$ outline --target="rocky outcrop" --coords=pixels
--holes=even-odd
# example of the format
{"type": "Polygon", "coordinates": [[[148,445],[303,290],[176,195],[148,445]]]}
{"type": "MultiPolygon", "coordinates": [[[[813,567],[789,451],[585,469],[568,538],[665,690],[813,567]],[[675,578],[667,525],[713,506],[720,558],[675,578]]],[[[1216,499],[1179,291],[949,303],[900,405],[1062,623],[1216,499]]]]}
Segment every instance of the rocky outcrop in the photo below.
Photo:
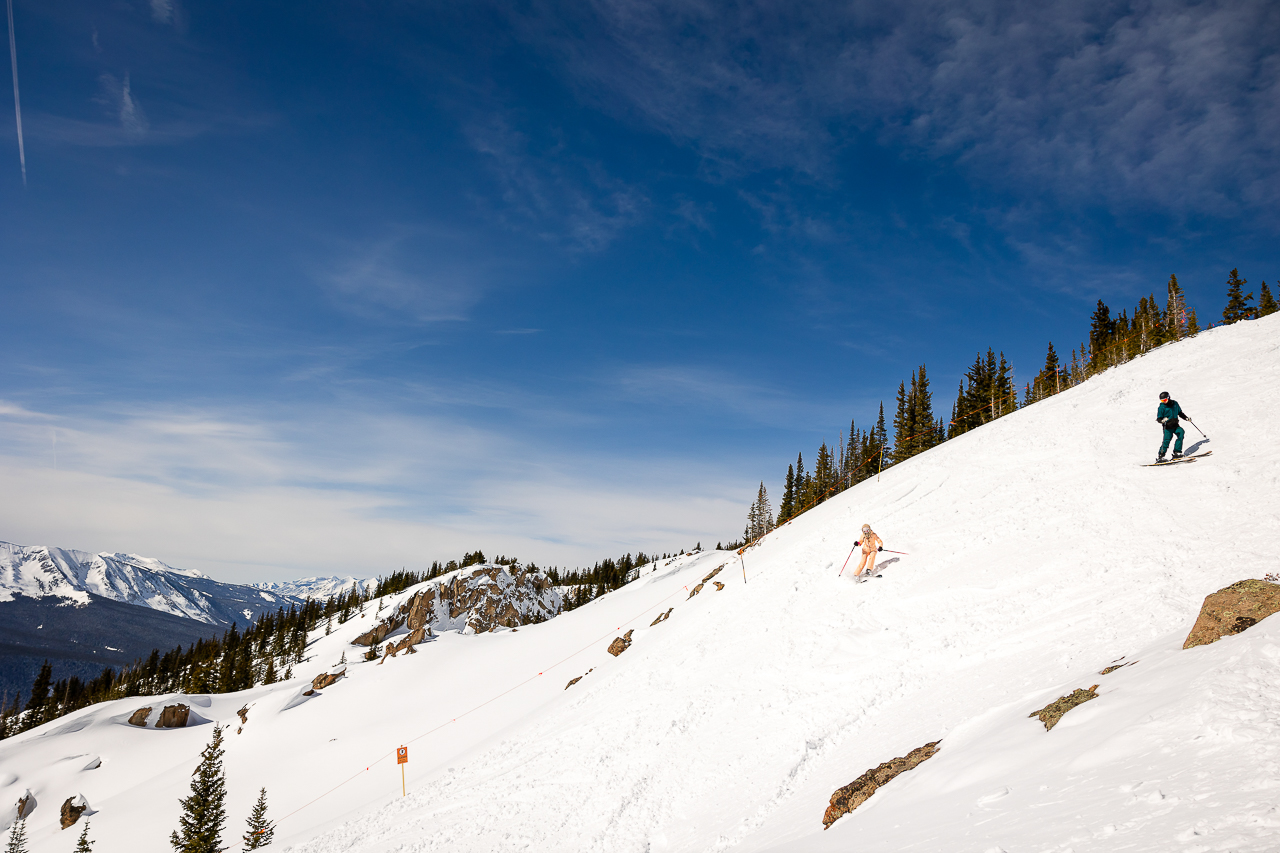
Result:
{"type": "Polygon", "coordinates": [[[88,803],[82,795],[78,795],[68,798],[62,805],[60,811],[60,820],[61,828],[65,830],[74,824],[88,809],[88,803]]]}
{"type": "Polygon", "coordinates": [[[332,685],[345,675],[345,667],[337,672],[328,672],[322,673],[313,678],[312,685],[312,690],[320,690],[332,685]]]}
{"type": "Polygon", "coordinates": [[[21,820],[30,816],[33,812],[38,804],[36,799],[31,791],[27,789],[24,794],[17,800],[17,818],[21,820]]]}
{"type": "Polygon", "coordinates": [[[386,646],[380,665],[389,657],[393,657],[401,651],[411,654],[416,654],[415,646],[423,641],[430,633],[430,627],[426,626],[417,628],[403,638],[397,643],[390,643],[386,646]]]}
{"type": "Polygon", "coordinates": [[[726,586],[722,583],[717,581],[713,582],[715,587],[717,591],[722,591],[726,586]]]}
{"type": "Polygon", "coordinates": [[[724,567],[723,565],[715,569],[702,579],[702,585],[710,581],[717,575],[721,572],[724,567]]]}
{"type": "Polygon", "coordinates": [[[353,645],[373,646],[380,643],[392,632],[404,624],[404,615],[396,611],[377,624],[370,630],[360,635],[353,641],[353,645]]]}
{"type": "Polygon", "coordinates": [[[850,784],[836,790],[832,796],[823,818],[824,830],[839,818],[854,810],[869,798],[878,789],[902,773],[912,769],[938,752],[940,741],[935,741],[913,750],[905,756],[893,759],[867,771],[850,784]]]}
{"type": "Polygon", "coordinates": [[[135,710],[128,719],[128,724],[140,727],[145,727],[148,718],[153,708],[148,706],[135,710]]]}
{"type": "Polygon", "coordinates": [[[181,728],[187,725],[190,713],[189,705],[177,704],[164,707],[156,724],[155,728],[181,728]]]}
{"type": "Polygon", "coordinates": [[[618,656],[628,649],[632,643],[631,637],[633,633],[633,629],[627,631],[624,636],[615,638],[610,645],[607,650],[613,656],[618,656]]]}
{"type": "Polygon", "coordinates": [[[249,707],[246,705],[240,709],[236,712],[240,719],[242,725],[247,724],[247,718],[249,707]]]}
{"type": "Polygon", "coordinates": [[[1240,633],[1268,616],[1280,611],[1280,585],[1263,580],[1250,579],[1237,582],[1206,597],[1198,617],[1183,646],[1186,649],[1215,642],[1223,637],[1240,633]]]}
{"type": "Polygon", "coordinates": [[[703,588],[705,584],[703,583],[699,583],[693,588],[688,597],[690,599],[699,593],[703,588]]]}
{"type": "Polygon", "coordinates": [[[585,675],[590,673],[595,668],[590,668],[588,672],[581,676],[576,677],[570,680],[566,685],[565,690],[582,680],[585,676],[585,675]]]}
{"type": "Polygon", "coordinates": [[[1068,711],[1079,705],[1098,697],[1096,690],[1099,685],[1094,685],[1089,689],[1080,688],[1067,695],[1060,697],[1039,710],[1031,713],[1028,717],[1036,717],[1043,723],[1046,731],[1051,730],[1068,711]]]}
{"type": "Polygon", "coordinates": [[[509,566],[486,565],[460,571],[447,580],[434,583],[416,593],[377,625],[357,638],[353,644],[374,647],[402,626],[408,628],[410,641],[401,640],[394,648],[396,652],[409,649],[433,635],[432,631],[459,631],[466,634],[481,633],[543,622],[559,614],[563,609],[563,600],[547,576],[539,570],[528,570],[514,564],[509,566]]]}
{"type": "Polygon", "coordinates": [[[669,608],[666,612],[661,614],[652,622],[650,627],[655,626],[668,619],[674,608],[669,608]]]}

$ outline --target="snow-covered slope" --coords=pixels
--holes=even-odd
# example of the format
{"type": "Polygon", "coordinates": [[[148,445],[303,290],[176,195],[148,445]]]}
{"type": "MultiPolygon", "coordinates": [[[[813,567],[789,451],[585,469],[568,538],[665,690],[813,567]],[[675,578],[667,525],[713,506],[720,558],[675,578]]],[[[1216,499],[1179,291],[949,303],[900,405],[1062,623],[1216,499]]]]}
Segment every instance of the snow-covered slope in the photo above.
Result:
{"type": "MultiPolygon", "coordinates": [[[[407,851],[1059,851],[1272,851],[1280,835],[1280,621],[1268,618],[1242,634],[1186,651],[1180,648],[1206,593],[1280,568],[1280,433],[1266,403],[1280,383],[1280,315],[1209,332],[1155,352],[891,469],[782,527],[744,555],[708,552],[651,566],[624,589],[545,623],[472,636],[450,633],[381,665],[358,660],[349,642],[372,623],[373,613],[313,637],[302,676],[316,676],[347,654],[347,676],[307,698],[304,679],[225,696],[152,698],[153,706],[181,698],[207,719],[232,724],[226,757],[232,835],[237,835],[261,785],[280,824],[274,849],[311,853],[407,851]],[[1211,435],[1214,455],[1192,464],[1144,469],[1160,438],[1153,416],[1160,390],[1169,390],[1211,435]],[[824,831],[821,818],[831,793],[871,767],[938,739],[942,750],[824,831]],[[906,556],[881,555],[882,578],[859,584],[837,574],[863,521],[906,556]],[[1028,715],[1062,694],[1098,683],[1099,695],[1048,732],[1028,715]],[[394,749],[410,749],[404,798],[394,749]],[[630,630],[631,646],[615,658],[607,647],[630,630]],[[1123,656],[1134,664],[1103,676],[1098,672],[1123,656]]],[[[30,824],[33,853],[66,850],[72,833],[58,830],[58,804],[81,793],[90,805],[98,853],[163,849],[209,725],[173,730],[137,729],[124,722],[143,699],[97,705],[0,745],[0,827],[26,789],[40,802],[30,824]]],[[[416,590],[386,600],[396,607],[416,590]]]]}
{"type": "Polygon", "coordinates": [[[89,604],[89,593],[119,602],[141,606],[215,625],[247,624],[265,612],[288,606],[298,600],[286,593],[269,592],[242,585],[218,582],[197,571],[174,568],[158,560],[131,554],[93,554],[75,550],[0,542],[0,607],[17,595],[37,599],[53,596],[78,605],[89,604]]]}
{"type": "Polygon", "coordinates": [[[281,582],[262,582],[251,584],[254,588],[278,595],[302,599],[310,598],[318,600],[324,600],[349,590],[354,587],[363,593],[376,583],[373,579],[365,578],[328,576],[326,577],[311,577],[281,582]]]}

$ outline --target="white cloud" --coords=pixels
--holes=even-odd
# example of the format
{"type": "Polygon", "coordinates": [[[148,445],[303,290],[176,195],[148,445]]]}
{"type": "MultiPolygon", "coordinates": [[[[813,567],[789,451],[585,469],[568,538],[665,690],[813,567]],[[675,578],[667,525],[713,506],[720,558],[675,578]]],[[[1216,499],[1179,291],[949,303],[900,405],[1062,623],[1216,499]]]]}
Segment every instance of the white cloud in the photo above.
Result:
{"type": "Polygon", "coordinates": [[[150,0],[151,11],[153,20],[159,23],[170,24],[174,19],[174,4],[173,0],[150,0]]]}
{"type": "Polygon", "coordinates": [[[144,553],[227,580],[278,579],[317,573],[379,573],[405,565],[417,568],[478,547],[543,563],[583,564],[628,550],[668,550],[735,533],[752,484],[682,460],[633,462],[628,458],[580,453],[570,457],[512,439],[502,429],[390,414],[363,400],[324,410],[290,412],[291,421],[204,411],[157,410],[34,418],[26,409],[0,415],[0,517],[5,521],[0,540],[144,553]],[[48,439],[49,421],[58,428],[58,469],[54,470],[48,439]]]}

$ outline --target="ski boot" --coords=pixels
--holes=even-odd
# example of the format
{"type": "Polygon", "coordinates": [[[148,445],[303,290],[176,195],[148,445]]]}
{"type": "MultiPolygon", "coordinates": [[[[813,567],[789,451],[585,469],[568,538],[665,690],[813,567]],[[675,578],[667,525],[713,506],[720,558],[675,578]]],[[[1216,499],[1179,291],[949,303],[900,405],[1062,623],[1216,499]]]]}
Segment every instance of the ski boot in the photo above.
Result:
{"type": "Polygon", "coordinates": [[[1167,461],[1163,453],[1157,455],[1155,462],[1156,464],[1163,463],[1167,461]]]}
{"type": "Polygon", "coordinates": [[[1172,460],[1178,460],[1183,457],[1183,453],[1180,451],[1173,451],[1172,456],[1172,460]]]}

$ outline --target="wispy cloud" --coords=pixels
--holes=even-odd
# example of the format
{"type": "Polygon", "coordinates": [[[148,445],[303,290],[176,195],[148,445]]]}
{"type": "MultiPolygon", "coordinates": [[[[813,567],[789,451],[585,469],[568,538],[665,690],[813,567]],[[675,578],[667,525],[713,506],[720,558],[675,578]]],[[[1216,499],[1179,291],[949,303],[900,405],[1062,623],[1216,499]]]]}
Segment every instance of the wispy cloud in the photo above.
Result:
{"type": "Polygon", "coordinates": [[[381,237],[347,245],[344,257],[334,262],[331,268],[317,271],[318,277],[332,296],[341,304],[357,311],[414,323],[466,320],[470,309],[494,287],[505,264],[491,252],[481,253],[466,234],[441,231],[437,228],[413,226],[392,226],[381,237]]]}
{"type": "Polygon", "coordinates": [[[654,127],[716,162],[749,169],[781,167],[821,177],[842,154],[842,139],[866,133],[929,157],[954,159],[980,181],[1053,194],[1067,201],[1104,199],[1117,209],[1141,204],[1230,216],[1234,206],[1261,207],[1280,189],[1280,64],[1274,34],[1280,30],[1280,6],[1246,0],[1198,3],[1173,0],[1136,6],[1108,2],[914,2],[898,4],[752,2],[734,5],[619,0],[593,3],[570,21],[561,7],[542,5],[517,18],[525,37],[558,57],[579,89],[603,108],[654,127]]]}
{"type": "Polygon", "coordinates": [[[620,232],[639,221],[648,201],[640,189],[608,174],[599,163],[569,155],[561,143],[536,146],[527,135],[514,127],[510,118],[499,113],[471,122],[466,130],[474,148],[488,159],[500,187],[502,206],[495,211],[508,225],[529,231],[574,251],[597,252],[609,246],[620,232]]]}

